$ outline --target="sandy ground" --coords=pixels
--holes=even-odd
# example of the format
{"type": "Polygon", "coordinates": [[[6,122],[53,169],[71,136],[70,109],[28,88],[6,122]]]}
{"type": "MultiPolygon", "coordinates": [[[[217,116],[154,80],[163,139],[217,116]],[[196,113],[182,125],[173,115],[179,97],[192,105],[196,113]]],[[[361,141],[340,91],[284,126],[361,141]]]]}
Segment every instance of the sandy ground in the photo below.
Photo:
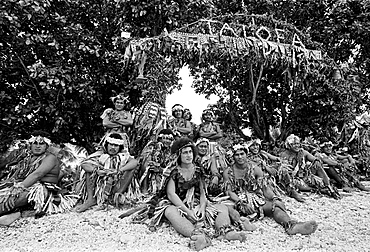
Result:
{"type": "MultiPolygon", "coordinates": [[[[8,227],[0,227],[0,252],[15,251],[23,252],[30,251],[147,251],[192,251],[187,247],[189,239],[177,234],[172,227],[165,225],[153,233],[144,225],[130,223],[130,218],[118,219],[121,211],[117,209],[105,210],[92,209],[82,213],[68,213],[52,215],[37,219],[30,217],[21,218],[8,227]]],[[[259,228],[255,231],[247,233],[247,240],[243,243],[236,241],[230,242],[213,240],[213,245],[201,251],[320,251],[370,251],[370,193],[362,192],[354,192],[350,194],[342,192],[343,197],[340,201],[315,194],[306,194],[307,203],[300,203],[288,198],[284,200],[292,218],[299,220],[316,220],[320,225],[314,234],[307,236],[298,235],[290,236],[285,233],[282,227],[271,219],[267,218],[254,224],[259,228]]],[[[366,182],[366,186],[370,186],[370,182],[366,182]]]]}

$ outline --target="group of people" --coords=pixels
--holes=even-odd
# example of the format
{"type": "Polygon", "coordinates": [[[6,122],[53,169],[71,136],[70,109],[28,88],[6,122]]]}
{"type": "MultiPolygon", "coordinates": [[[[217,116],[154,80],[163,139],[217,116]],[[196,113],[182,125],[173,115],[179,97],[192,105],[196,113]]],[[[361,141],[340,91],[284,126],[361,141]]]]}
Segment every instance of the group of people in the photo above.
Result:
{"type": "Polygon", "coordinates": [[[253,139],[247,142],[241,141],[227,151],[220,143],[223,135],[220,125],[215,122],[215,116],[209,108],[203,111],[201,124],[197,126],[191,122],[191,113],[179,104],[174,105],[165,127],[157,132],[138,155],[133,155],[130,151],[131,141],[129,129],[135,118],[124,108],[129,99],[122,95],[111,98],[116,108],[105,110],[101,117],[103,125],[106,130],[97,150],[81,162],[81,174],[75,192],[63,192],[60,184],[63,174],[60,164],[60,153],[51,150],[52,144],[46,134],[34,134],[27,142],[27,148],[19,149],[0,164],[0,169],[8,169],[0,181],[0,225],[8,225],[21,216],[21,210],[31,205],[38,216],[71,210],[82,212],[96,205],[101,208],[111,205],[128,209],[120,217],[130,216],[137,222],[145,223],[154,230],[164,221],[169,222],[179,234],[190,238],[189,245],[196,251],[211,245],[211,238],[245,241],[246,236],[245,232],[253,232],[256,228],[253,222],[266,216],[272,218],[283,227],[286,233],[290,235],[298,234],[309,235],[317,229],[318,224],[315,220],[303,221],[293,220],[289,215],[283,200],[284,195],[291,197],[302,203],[306,200],[300,192],[320,193],[336,199],[341,199],[338,188],[345,191],[360,190],[369,190],[359,182],[356,160],[349,155],[338,155],[333,150],[334,144],[325,138],[320,140],[319,149],[312,153],[302,147],[299,136],[291,135],[285,140],[285,148],[279,153],[272,154],[262,148],[261,140],[253,139]]]}

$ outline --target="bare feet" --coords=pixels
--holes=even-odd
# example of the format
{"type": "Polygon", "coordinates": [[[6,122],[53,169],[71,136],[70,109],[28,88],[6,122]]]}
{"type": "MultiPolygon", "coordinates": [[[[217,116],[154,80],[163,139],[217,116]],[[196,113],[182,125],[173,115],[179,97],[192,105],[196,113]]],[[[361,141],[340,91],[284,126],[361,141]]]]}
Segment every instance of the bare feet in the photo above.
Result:
{"type": "Polygon", "coordinates": [[[305,200],[297,191],[293,190],[292,191],[290,196],[295,199],[299,202],[305,202],[305,200]]]}
{"type": "Polygon", "coordinates": [[[74,210],[79,213],[82,212],[86,211],[86,210],[95,205],[96,205],[96,200],[87,200],[86,202],[81,205],[77,206],[76,206],[74,210]]]}
{"type": "Polygon", "coordinates": [[[211,245],[211,241],[209,237],[208,237],[204,234],[199,234],[197,235],[192,235],[190,238],[191,240],[189,244],[190,248],[194,250],[199,251],[211,245]]]}
{"type": "Polygon", "coordinates": [[[355,189],[348,186],[344,186],[342,189],[344,192],[351,193],[355,191],[355,189]]]}
{"type": "Polygon", "coordinates": [[[370,188],[369,187],[365,187],[362,183],[358,182],[355,184],[357,188],[363,191],[370,191],[370,188]]]}
{"type": "Polygon", "coordinates": [[[242,218],[241,223],[242,225],[241,226],[244,231],[254,231],[258,228],[250,222],[249,219],[246,218],[246,219],[243,220],[242,218]]]}
{"type": "Polygon", "coordinates": [[[233,240],[239,240],[240,242],[244,242],[246,240],[246,236],[243,232],[231,231],[227,233],[226,234],[224,238],[230,241],[233,240]]]}
{"type": "Polygon", "coordinates": [[[14,222],[16,220],[21,217],[21,213],[19,212],[15,212],[15,213],[4,215],[0,217],[0,226],[8,226],[14,222]]]}
{"type": "Polygon", "coordinates": [[[300,234],[304,235],[308,235],[315,232],[317,228],[318,224],[317,225],[316,221],[309,221],[305,222],[292,222],[292,225],[286,229],[286,232],[290,235],[300,234]]]}

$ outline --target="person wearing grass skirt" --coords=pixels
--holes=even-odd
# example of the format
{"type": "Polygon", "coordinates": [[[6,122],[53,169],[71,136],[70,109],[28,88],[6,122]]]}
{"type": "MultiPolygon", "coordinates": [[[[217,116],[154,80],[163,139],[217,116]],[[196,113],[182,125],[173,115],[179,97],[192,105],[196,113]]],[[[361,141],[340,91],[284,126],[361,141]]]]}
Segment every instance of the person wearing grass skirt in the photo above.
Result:
{"type": "Polygon", "coordinates": [[[57,185],[59,179],[60,167],[58,158],[48,150],[51,144],[51,140],[47,137],[47,133],[41,132],[40,135],[34,135],[27,141],[28,145],[27,153],[16,164],[12,166],[8,177],[0,181],[0,225],[9,225],[21,215],[19,210],[30,204],[36,212],[36,216],[42,216],[48,213],[60,213],[71,209],[77,201],[77,197],[73,195],[63,195],[60,189],[57,185]]]}

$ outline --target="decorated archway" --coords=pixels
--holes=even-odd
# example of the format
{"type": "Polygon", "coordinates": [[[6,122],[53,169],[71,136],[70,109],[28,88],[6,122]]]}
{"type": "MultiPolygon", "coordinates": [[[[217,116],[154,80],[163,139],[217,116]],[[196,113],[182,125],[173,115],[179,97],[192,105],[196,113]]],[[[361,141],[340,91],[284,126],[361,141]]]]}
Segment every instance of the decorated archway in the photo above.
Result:
{"type": "MultiPolygon", "coordinates": [[[[136,67],[137,75],[132,78],[132,82],[143,82],[148,91],[144,91],[144,104],[137,113],[137,119],[135,123],[135,139],[140,141],[147,137],[153,136],[157,130],[164,126],[166,120],[164,107],[166,95],[178,86],[177,71],[187,63],[192,69],[196,69],[200,74],[205,73],[212,74],[212,69],[218,60],[223,60],[230,63],[225,68],[237,65],[243,72],[239,74],[245,77],[245,84],[251,89],[249,115],[255,118],[254,122],[260,122],[260,117],[256,100],[264,73],[267,70],[284,76],[286,84],[292,88],[310,89],[307,78],[316,79],[326,76],[332,76],[332,72],[340,73],[334,62],[321,51],[319,45],[310,40],[309,36],[303,34],[292,25],[267,16],[239,14],[241,15],[224,16],[213,19],[203,19],[188,25],[180,29],[169,32],[165,31],[159,36],[141,39],[131,39],[126,48],[125,54],[126,66],[136,67]]],[[[238,77],[235,72],[229,71],[229,85],[233,85],[230,80],[238,77]]],[[[231,106],[230,102],[230,112],[232,116],[231,106]]]]}

